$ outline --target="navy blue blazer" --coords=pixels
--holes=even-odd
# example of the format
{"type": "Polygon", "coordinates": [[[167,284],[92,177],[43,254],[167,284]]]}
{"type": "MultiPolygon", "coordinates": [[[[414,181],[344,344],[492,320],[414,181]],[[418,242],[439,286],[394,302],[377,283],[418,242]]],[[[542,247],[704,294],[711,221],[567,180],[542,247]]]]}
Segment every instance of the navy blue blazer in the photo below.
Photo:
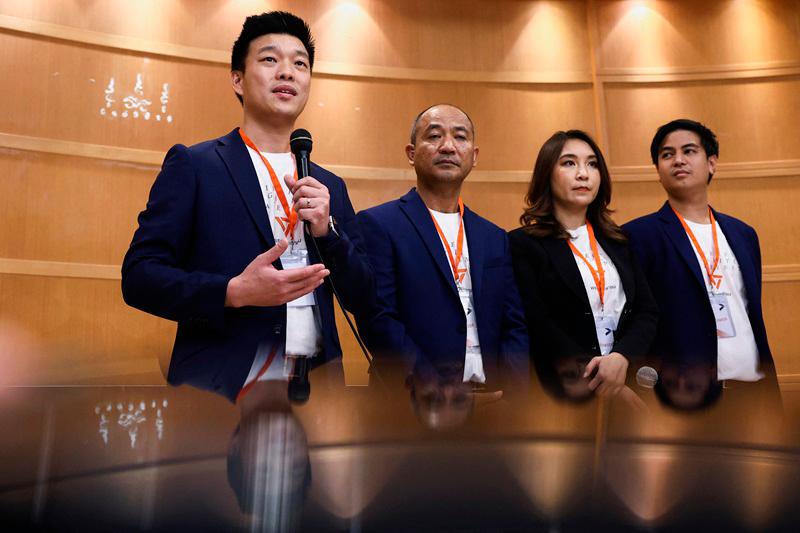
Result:
{"type": "MultiPolygon", "coordinates": [[[[690,240],[667,201],[658,212],[638,218],[624,225],[623,229],[630,238],[630,244],[644,271],[653,294],[660,308],[660,318],[652,352],[661,357],[689,361],[706,360],[715,364],[717,357],[717,340],[715,319],[710,304],[706,285],[690,240]]],[[[725,236],[740,266],[747,298],[747,310],[762,364],[772,364],[772,359],[762,314],[761,295],[762,282],[760,249],[756,231],[738,219],[713,211],[718,226],[725,236]]]]}
{"type": "MultiPolygon", "coordinates": [[[[416,190],[412,190],[401,198],[360,212],[357,217],[375,277],[377,296],[376,308],[368,318],[359,320],[359,330],[375,356],[393,359],[403,358],[409,366],[426,361],[436,364],[463,364],[466,344],[466,319],[448,259],[429,212],[416,190]]],[[[519,295],[513,274],[507,236],[503,230],[465,207],[464,224],[470,259],[470,269],[480,345],[487,384],[502,382],[508,377],[518,382],[529,378],[528,337],[519,295]]]]}
{"type": "MultiPolygon", "coordinates": [[[[275,244],[256,172],[246,148],[236,128],[228,135],[189,147],[177,144],[167,152],[161,171],[152,187],[146,209],[139,216],[139,224],[122,265],[122,292],[126,303],[149,313],[179,322],[167,380],[173,384],[197,382],[198,386],[220,392],[242,386],[252,363],[259,342],[275,342],[285,346],[286,306],[228,308],[223,305],[229,280],[242,272],[252,260],[275,244]]],[[[370,307],[374,286],[371,270],[362,252],[354,212],[343,180],[313,163],[310,173],[330,190],[330,214],[336,219],[338,231],[318,240],[322,259],[309,242],[309,253],[312,263],[323,261],[331,271],[328,281],[315,290],[323,338],[323,359],[328,360],[341,356],[330,287],[331,279],[349,310],[355,313],[370,307]]],[[[273,266],[282,269],[278,259],[273,266]]]]}

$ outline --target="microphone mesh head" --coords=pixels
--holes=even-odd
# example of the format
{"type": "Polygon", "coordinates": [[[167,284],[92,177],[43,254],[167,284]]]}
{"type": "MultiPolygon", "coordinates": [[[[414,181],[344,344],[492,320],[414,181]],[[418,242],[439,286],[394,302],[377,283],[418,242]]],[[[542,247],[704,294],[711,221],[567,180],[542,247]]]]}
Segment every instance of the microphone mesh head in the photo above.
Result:
{"type": "Polygon", "coordinates": [[[636,380],[638,385],[645,388],[654,388],[656,383],[658,380],[658,375],[657,371],[653,368],[648,366],[643,366],[639,368],[636,374],[636,380]]]}
{"type": "Polygon", "coordinates": [[[291,134],[290,141],[291,151],[296,155],[301,152],[305,152],[306,154],[310,154],[312,150],[312,138],[310,133],[304,129],[297,129],[291,134]]]}

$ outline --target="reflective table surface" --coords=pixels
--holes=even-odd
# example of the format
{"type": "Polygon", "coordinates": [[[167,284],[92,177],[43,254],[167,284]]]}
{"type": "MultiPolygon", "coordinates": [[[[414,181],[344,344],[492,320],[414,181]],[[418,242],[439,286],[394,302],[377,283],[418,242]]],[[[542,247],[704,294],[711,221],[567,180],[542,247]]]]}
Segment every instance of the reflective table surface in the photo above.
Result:
{"type": "Polygon", "coordinates": [[[0,454],[0,510],[5,530],[88,530],[409,531],[536,531],[728,529],[736,531],[797,530],[800,517],[800,427],[784,408],[774,375],[756,384],[718,383],[700,369],[660,369],[659,388],[642,387],[633,376],[625,390],[614,397],[594,397],[580,378],[580,362],[562,361],[515,386],[476,388],[438,372],[410,372],[389,366],[373,368],[369,386],[346,387],[340,362],[332,361],[293,378],[257,382],[237,401],[187,385],[176,387],[24,387],[0,389],[0,454]]]}

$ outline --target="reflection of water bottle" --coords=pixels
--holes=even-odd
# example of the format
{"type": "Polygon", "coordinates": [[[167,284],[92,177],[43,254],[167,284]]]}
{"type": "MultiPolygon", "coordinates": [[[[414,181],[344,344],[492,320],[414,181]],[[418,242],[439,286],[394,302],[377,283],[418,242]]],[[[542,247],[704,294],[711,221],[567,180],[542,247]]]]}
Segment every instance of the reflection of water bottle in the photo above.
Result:
{"type": "Polygon", "coordinates": [[[636,374],[636,380],[638,385],[644,388],[648,388],[652,389],[655,385],[658,380],[658,375],[657,371],[653,368],[648,366],[640,367],[636,374]]]}

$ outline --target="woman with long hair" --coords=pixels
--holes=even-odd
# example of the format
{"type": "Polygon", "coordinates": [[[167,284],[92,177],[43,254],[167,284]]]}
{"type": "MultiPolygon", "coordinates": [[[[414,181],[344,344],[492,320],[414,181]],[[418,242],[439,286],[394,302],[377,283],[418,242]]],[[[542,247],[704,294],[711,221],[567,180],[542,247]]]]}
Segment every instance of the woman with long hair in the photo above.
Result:
{"type": "Polygon", "coordinates": [[[630,356],[645,355],[656,331],[658,309],[643,275],[627,246],[627,239],[618,225],[610,218],[611,181],[608,169],[599,147],[587,133],[579,130],[558,131],[546,141],[539,152],[525,201],[527,206],[520,218],[522,226],[509,234],[515,274],[525,309],[533,358],[576,358],[586,364],[582,377],[597,395],[616,395],[624,386],[630,356]]]}

